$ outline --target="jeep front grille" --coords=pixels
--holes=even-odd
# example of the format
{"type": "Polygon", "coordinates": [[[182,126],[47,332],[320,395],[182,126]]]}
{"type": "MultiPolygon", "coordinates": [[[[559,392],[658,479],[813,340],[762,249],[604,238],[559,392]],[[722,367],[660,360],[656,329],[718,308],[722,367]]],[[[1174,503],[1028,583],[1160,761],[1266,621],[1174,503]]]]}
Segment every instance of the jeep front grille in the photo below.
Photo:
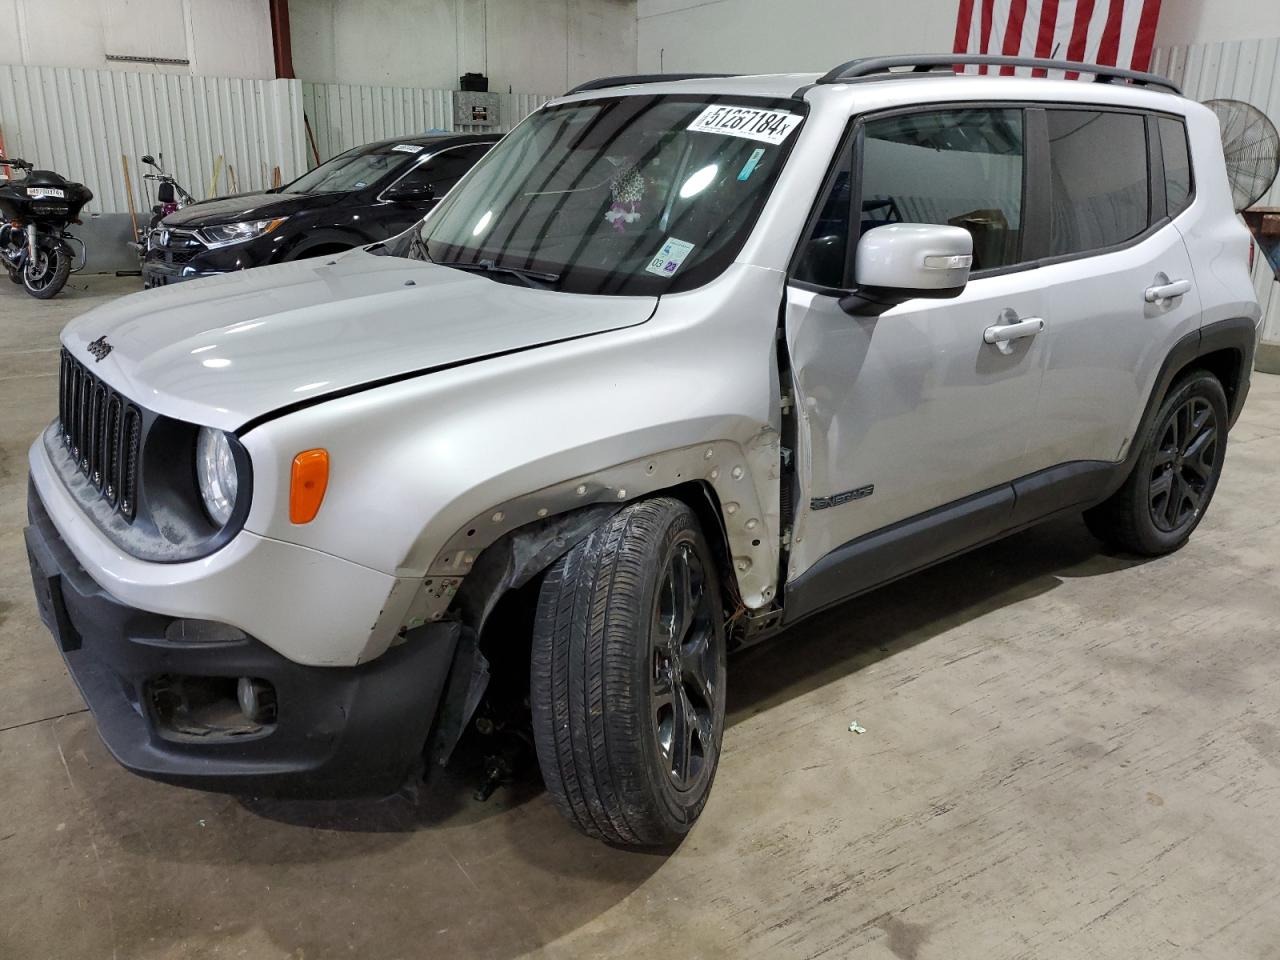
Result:
{"type": "Polygon", "coordinates": [[[59,417],[62,440],[79,469],[110,504],[130,523],[136,514],[142,427],[141,411],[125,398],[98,379],[64,349],[61,354],[59,417]]]}

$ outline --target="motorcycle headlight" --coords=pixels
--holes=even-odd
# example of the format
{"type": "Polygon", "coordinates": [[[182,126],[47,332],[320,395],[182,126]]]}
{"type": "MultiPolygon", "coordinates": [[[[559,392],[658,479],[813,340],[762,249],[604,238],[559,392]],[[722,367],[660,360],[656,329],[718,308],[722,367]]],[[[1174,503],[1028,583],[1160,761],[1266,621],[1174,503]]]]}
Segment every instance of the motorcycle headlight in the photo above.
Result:
{"type": "Polygon", "coordinates": [[[275,218],[204,227],[199,232],[208,247],[219,247],[251,240],[273,232],[286,218],[275,218]]]}
{"type": "Polygon", "coordinates": [[[203,427],[198,432],[196,451],[196,470],[200,492],[207,512],[211,520],[219,526],[225,526],[231,515],[236,501],[238,486],[238,477],[233,452],[227,434],[220,430],[203,427]]]}

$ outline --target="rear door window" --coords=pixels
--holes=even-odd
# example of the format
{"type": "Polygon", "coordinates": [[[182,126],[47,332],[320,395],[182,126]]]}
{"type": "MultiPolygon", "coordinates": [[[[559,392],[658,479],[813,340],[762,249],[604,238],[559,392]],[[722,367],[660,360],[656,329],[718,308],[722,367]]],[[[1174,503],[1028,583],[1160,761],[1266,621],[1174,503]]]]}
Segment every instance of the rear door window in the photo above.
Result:
{"type": "Polygon", "coordinates": [[[1103,111],[1049,109],[1047,115],[1050,151],[1050,255],[1061,256],[1100,250],[1122,244],[1145,232],[1150,222],[1146,125],[1142,115],[1103,111]]]}

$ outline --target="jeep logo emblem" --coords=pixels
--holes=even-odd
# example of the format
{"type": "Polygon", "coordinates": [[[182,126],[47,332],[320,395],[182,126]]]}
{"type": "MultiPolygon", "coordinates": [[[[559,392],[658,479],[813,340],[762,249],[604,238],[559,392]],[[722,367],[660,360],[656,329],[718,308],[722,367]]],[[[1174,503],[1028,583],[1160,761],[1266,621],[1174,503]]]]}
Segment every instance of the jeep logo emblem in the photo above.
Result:
{"type": "Polygon", "coordinates": [[[112,345],[108,343],[105,336],[101,336],[96,340],[89,343],[87,347],[88,352],[94,357],[96,362],[99,362],[109,354],[113,349],[112,345]]]}

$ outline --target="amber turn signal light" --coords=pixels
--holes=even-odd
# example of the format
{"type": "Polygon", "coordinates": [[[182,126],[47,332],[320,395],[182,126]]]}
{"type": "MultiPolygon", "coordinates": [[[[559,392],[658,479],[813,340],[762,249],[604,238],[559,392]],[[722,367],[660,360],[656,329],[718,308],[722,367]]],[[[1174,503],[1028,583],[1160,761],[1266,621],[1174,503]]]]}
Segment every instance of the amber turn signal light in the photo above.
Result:
{"type": "Polygon", "coordinates": [[[329,457],[326,449],[313,449],[299,453],[293,460],[291,473],[290,496],[290,521],[295,524],[306,524],[313,520],[319,511],[326,491],[329,472],[329,457]]]}

